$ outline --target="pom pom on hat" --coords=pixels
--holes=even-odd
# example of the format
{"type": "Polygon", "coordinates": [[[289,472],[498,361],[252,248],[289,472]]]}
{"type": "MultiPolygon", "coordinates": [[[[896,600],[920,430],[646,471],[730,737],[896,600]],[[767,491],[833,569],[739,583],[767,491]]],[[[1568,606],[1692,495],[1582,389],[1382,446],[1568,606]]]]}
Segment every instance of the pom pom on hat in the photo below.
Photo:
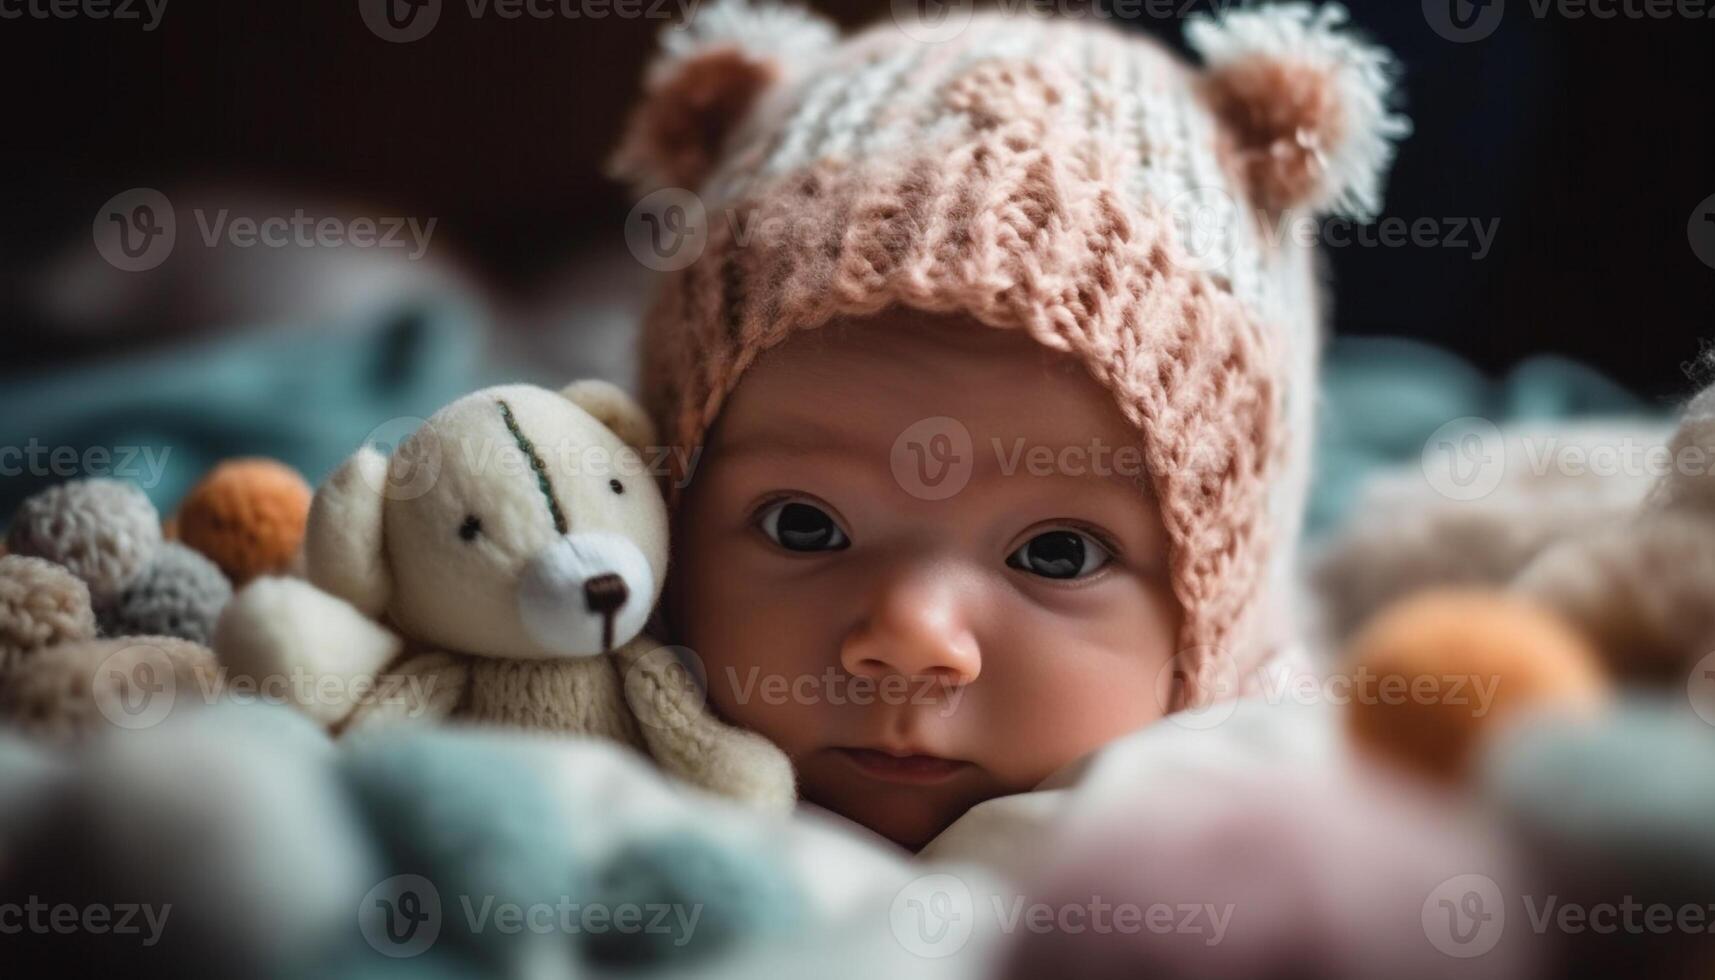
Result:
{"type": "Polygon", "coordinates": [[[692,189],[700,185],[718,158],[723,144],[767,89],[794,73],[805,60],[832,48],[838,36],[831,24],[801,9],[773,3],[724,0],[701,9],[686,22],[663,33],[662,52],[648,70],[644,98],[633,114],[609,169],[614,177],[630,182],[639,196],[668,185],[692,189]]]}
{"type": "Polygon", "coordinates": [[[1383,179],[1395,151],[1394,142],[1410,133],[1409,121],[1391,111],[1397,66],[1388,52],[1341,30],[1348,16],[1340,5],[1281,4],[1231,12],[1217,19],[1199,15],[1187,23],[1186,38],[1208,65],[1208,97],[1234,138],[1238,166],[1258,205],[1273,212],[1297,207],[1367,219],[1379,210],[1383,179]]]}

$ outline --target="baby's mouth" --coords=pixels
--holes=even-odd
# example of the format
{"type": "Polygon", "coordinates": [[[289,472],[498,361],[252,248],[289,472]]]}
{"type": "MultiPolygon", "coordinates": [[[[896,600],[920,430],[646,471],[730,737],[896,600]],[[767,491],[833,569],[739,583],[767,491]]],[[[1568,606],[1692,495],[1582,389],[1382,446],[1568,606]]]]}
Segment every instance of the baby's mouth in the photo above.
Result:
{"type": "Polygon", "coordinates": [[[873,778],[891,782],[925,784],[942,782],[972,767],[970,762],[922,754],[901,754],[877,749],[854,747],[842,747],[834,750],[861,772],[873,778]]]}

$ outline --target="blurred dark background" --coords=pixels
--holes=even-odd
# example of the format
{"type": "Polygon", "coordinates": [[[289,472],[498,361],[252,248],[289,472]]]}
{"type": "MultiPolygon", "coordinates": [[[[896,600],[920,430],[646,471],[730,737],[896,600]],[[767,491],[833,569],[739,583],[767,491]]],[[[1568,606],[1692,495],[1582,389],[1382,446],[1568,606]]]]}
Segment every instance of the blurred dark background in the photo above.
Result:
{"type": "MultiPolygon", "coordinates": [[[[283,209],[334,202],[360,213],[436,217],[433,255],[442,269],[490,299],[516,331],[576,330],[582,296],[615,297],[612,257],[628,266],[621,229],[630,201],[602,172],[663,20],[472,17],[464,0],[448,0],[432,33],[412,43],[387,43],[364,26],[357,1],[171,0],[155,30],[119,20],[0,19],[0,73],[8,98],[8,203],[0,244],[6,278],[4,359],[13,369],[34,369],[260,320],[280,322],[323,291],[312,274],[284,289],[251,285],[291,277],[252,270],[216,302],[190,303],[174,293],[204,288],[229,270],[173,267],[192,260],[176,254],[151,283],[106,304],[92,303],[74,267],[91,249],[90,223],[105,200],[136,185],[161,188],[179,202],[210,187],[271,196],[283,209]]],[[[1388,216],[1500,220],[1492,253],[1475,261],[1472,248],[1350,247],[1333,250],[1339,334],[1415,336],[1448,347],[1495,374],[1533,353],[1560,353],[1592,364],[1653,400],[1681,395],[1715,305],[1715,271],[1695,254],[1686,231],[1700,202],[1715,194],[1715,134],[1710,125],[1715,19],[1536,16],[1529,0],[1513,0],[1492,36],[1454,44],[1433,31],[1418,0],[1358,0],[1352,18],[1400,56],[1415,134],[1405,145],[1388,189],[1388,216]]],[[[847,27],[889,16],[885,2],[812,4],[847,27]]],[[[1145,15],[1131,26],[1179,43],[1177,19],[1145,15]]],[[[1207,10],[1209,3],[1179,0],[1147,9],[1207,10]]]]}

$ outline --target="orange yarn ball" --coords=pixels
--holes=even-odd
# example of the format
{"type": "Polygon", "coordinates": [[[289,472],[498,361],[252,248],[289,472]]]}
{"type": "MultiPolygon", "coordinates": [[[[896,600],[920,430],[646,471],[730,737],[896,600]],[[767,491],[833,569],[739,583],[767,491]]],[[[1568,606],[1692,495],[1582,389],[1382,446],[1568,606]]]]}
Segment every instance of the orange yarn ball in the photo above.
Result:
{"type": "Polygon", "coordinates": [[[1361,750],[1447,783],[1462,778],[1475,760],[1483,740],[1521,712],[1543,707],[1587,712],[1603,701],[1609,688],[1596,651],[1584,637],[1549,609],[1517,596],[1482,591],[1437,590],[1410,597],[1380,612],[1360,631],[1350,647],[1353,693],[1348,709],[1349,730],[1361,750]]]}
{"type": "Polygon", "coordinates": [[[312,489],[296,471],[274,460],[247,457],[220,463],[192,489],[181,504],[176,517],[178,539],[214,562],[237,587],[259,576],[288,571],[303,540],[312,498],[312,489]]]}

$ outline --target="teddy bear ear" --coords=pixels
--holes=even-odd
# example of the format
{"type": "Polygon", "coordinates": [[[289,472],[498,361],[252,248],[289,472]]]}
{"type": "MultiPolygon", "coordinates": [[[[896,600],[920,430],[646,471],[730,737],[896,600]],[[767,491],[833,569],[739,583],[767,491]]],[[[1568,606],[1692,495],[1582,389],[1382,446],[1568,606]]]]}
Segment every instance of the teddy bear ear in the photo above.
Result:
{"type": "Polygon", "coordinates": [[[621,388],[609,382],[597,379],[586,379],[568,385],[561,390],[561,395],[586,411],[631,447],[641,450],[658,444],[657,429],[645,410],[621,388]]]}
{"type": "Polygon", "coordinates": [[[387,608],[393,585],[384,552],[383,511],[389,476],[389,459],[367,445],[347,459],[314,494],[306,529],[305,552],[308,579],[317,588],[344,599],[369,616],[378,616],[387,608]]]}
{"type": "Polygon", "coordinates": [[[643,98],[632,114],[620,144],[609,165],[609,174],[632,185],[639,196],[664,187],[697,188],[713,167],[726,140],[768,88],[794,76],[807,59],[832,46],[838,34],[831,24],[801,9],[760,0],[723,0],[704,6],[683,23],[663,31],[660,53],[646,72],[643,98]]]}
{"type": "Polygon", "coordinates": [[[1202,15],[1187,22],[1186,39],[1206,64],[1206,95],[1228,134],[1237,167],[1256,205],[1273,214],[1298,207],[1317,213],[1336,213],[1362,220],[1372,218],[1380,208],[1382,187],[1398,141],[1410,133],[1409,120],[1393,112],[1397,66],[1389,52],[1343,30],[1347,11],[1336,3],[1318,8],[1296,3],[1235,10],[1217,18],[1202,15]]]}

